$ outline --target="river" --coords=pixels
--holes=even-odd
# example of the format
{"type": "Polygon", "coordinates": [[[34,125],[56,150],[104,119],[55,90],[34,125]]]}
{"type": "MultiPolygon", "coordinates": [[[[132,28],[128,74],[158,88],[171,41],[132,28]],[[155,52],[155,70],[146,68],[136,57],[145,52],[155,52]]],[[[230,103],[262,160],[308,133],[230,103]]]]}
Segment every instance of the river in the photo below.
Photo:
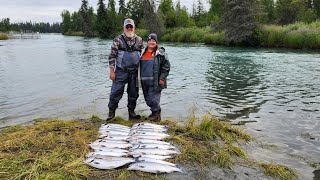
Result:
{"type": "MultiPolygon", "coordinates": [[[[313,51],[274,49],[232,48],[181,43],[162,43],[168,54],[171,64],[171,70],[168,80],[168,88],[162,92],[161,103],[163,119],[174,119],[182,121],[187,118],[195,106],[197,117],[207,112],[220,117],[224,117],[235,121],[255,121],[245,126],[257,134],[286,147],[288,153],[292,152],[307,155],[315,162],[320,162],[320,54],[313,51]]],[[[89,118],[94,114],[106,119],[111,82],[108,78],[109,71],[107,58],[112,41],[97,38],[89,39],[78,37],[69,37],[56,34],[51,35],[42,35],[40,39],[30,40],[14,40],[0,41],[0,127],[18,124],[26,124],[37,118],[59,118],[63,119],[82,118],[89,118]]],[[[148,115],[150,110],[145,104],[141,91],[136,110],[141,114],[148,115]]],[[[120,103],[117,115],[127,117],[126,96],[125,94],[120,103]]]]}

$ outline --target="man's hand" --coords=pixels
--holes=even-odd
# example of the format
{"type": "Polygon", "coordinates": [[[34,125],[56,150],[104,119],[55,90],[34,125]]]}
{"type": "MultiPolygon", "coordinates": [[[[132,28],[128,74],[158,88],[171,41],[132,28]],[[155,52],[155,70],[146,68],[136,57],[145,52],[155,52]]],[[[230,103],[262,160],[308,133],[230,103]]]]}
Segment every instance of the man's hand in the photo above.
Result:
{"type": "Polygon", "coordinates": [[[164,79],[160,79],[159,81],[159,85],[164,86],[165,82],[165,80],[164,79]]]}
{"type": "Polygon", "coordinates": [[[116,75],[113,68],[110,68],[110,78],[113,82],[116,78],[116,75]]]}

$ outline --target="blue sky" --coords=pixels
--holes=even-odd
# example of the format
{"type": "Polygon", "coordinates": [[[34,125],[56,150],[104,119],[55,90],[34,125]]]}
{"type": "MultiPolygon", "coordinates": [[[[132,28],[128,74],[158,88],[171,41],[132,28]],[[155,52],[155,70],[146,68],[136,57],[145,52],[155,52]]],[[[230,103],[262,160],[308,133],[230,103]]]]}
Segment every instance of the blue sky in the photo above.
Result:
{"type": "MultiPolygon", "coordinates": [[[[62,22],[60,15],[62,10],[66,9],[70,11],[74,11],[78,10],[81,5],[81,0],[22,0],[0,0],[0,19],[7,17],[9,17],[12,22],[16,22],[25,21],[29,20],[37,22],[62,22]]],[[[194,0],[180,0],[180,3],[188,8],[189,12],[191,12],[194,0]]],[[[94,7],[96,10],[97,4],[96,6],[98,0],[89,0],[89,5],[94,7]]],[[[202,0],[203,4],[207,2],[207,0],[202,0]]],[[[172,1],[177,2],[177,0],[172,1]]],[[[115,1],[118,2],[118,0],[115,1]]]]}

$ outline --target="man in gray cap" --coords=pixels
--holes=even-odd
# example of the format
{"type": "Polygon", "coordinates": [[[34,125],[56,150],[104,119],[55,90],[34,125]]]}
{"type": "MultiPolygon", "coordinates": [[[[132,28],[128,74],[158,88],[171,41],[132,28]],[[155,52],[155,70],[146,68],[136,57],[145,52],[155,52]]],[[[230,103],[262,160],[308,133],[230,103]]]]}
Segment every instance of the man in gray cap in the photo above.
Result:
{"type": "Polygon", "coordinates": [[[129,120],[140,119],[142,116],[135,114],[136,102],[139,96],[138,89],[138,82],[137,80],[139,63],[143,47],[143,43],[142,38],[135,34],[135,25],[133,19],[125,19],[123,27],[123,33],[115,38],[111,47],[111,51],[109,55],[110,74],[110,78],[113,82],[112,84],[109,102],[108,106],[109,108],[109,113],[107,121],[113,119],[115,116],[115,112],[118,107],[118,104],[124,93],[125,84],[127,84],[128,106],[129,120]]]}

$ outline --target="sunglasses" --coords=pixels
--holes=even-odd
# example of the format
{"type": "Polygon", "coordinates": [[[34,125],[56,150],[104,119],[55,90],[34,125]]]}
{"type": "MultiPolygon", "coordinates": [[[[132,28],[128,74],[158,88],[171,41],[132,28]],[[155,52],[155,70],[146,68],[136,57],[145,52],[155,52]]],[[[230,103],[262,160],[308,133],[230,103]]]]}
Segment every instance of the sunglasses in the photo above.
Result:
{"type": "Polygon", "coordinates": [[[131,28],[132,30],[133,26],[131,25],[126,25],[125,27],[126,29],[130,29],[131,28]]]}

